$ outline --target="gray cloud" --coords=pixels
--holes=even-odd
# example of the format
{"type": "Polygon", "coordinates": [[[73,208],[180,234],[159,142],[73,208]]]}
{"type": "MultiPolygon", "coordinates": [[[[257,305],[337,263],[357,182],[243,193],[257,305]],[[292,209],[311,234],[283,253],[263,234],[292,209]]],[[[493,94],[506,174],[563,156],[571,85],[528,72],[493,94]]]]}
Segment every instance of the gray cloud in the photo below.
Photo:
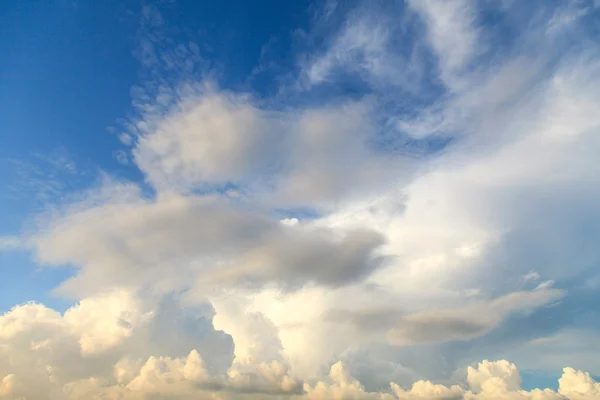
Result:
{"type": "Polygon", "coordinates": [[[371,231],[337,232],[329,229],[285,225],[256,211],[248,212],[219,198],[170,196],[152,201],[143,199],[126,187],[119,186],[110,189],[109,200],[101,205],[69,210],[58,220],[50,221],[41,234],[34,235],[29,241],[41,262],[55,265],[72,264],[80,266],[79,274],[62,284],[61,290],[74,294],[102,289],[111,285],[153,285],[158,280],[163,291],[186,287],[198,277],[205,283],[229,285],[243,281],[260,285],[274,281],[291,288],[298,288],[309,282],[334,286],[343,285],[364,277],[374,271],[383,261],[373,253],[383,242],[383,237],[371,231]]]}
{"type": "Polygon", "coordinates": [[[331,310],[324,316],[327,321],[347,324],[368,337],[372,335],[378,336],[383,333],[392,345],[407,345],[433,343],[473,339],[489,333],[511,314],[521,312],[528,312],[552,303],[558,300],[564,296],[564,292],[557,289],[541,289],[528,292],[516,292],[508,294],[490,301],[475,301],[462,307],[454,309],[431,309],[415,313],[407,313],[403,310],[390,308],[380,309],[347,310],[335,309],[331,310]]]}

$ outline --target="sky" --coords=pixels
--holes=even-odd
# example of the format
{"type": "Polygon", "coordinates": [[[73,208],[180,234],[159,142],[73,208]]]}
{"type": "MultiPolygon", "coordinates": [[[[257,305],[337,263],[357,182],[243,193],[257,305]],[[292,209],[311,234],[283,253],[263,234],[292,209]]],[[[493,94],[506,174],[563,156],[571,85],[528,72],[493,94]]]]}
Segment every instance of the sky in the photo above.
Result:
{"type": "Polygon", "coordinates": [[[0,361],[0,400],[148,399],[275,400],[588,400],[600,399],[600,162],[600,3],[595,0],[498,0],[242,1],[20,1],[0,3],[0,361]]]}

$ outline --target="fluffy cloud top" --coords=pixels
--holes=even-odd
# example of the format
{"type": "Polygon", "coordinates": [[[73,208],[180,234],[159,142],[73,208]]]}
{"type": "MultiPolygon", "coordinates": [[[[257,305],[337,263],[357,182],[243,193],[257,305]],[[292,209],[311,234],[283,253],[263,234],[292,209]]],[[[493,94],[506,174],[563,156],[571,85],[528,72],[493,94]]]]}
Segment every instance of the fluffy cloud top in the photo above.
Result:
{"type": "MultiPolygon", "coordinates": [[[[492,399],[593,399],[600,394],[600,385],[584,372],[565,367],[557,392],[547,389],[528,392],[522,390],[520,373],[515,365],[505,360],[494,362],[484,361],[473,367],[468,367],[465,385],[446,386],[422,380],[414,383],[409,391],[392,382],[390,389],[376,392],[366,390],[362,384],[352,376],[342,361],[332,365],[327,380],[303,383],[290,372],[289,367],[276,360],[262,363],[251,358],[238,357],[225,374],[212,374],[198,350],[194,349],[180,357],[153,355],[143,357],[157,350],[157,344],[151,339],[152,320],[160,314],[158,308],[141,313],[141,298],[131,292],[119,291],[88,299],[60,314],[39,304],[17,306],[0,318],[0,355],[4,361],[0,368],[0,399],[41,398],[66,399],[89,399],[208,398],[258,398],[286,396],[291,399],[492,399]],[[102,309],[109,313],[97,313],[102,309]],[[97,347],[88,347],[93,342],[97,347]]],[[[176,325],[171,324],[171,329],[177,329],[176,325]]]]}

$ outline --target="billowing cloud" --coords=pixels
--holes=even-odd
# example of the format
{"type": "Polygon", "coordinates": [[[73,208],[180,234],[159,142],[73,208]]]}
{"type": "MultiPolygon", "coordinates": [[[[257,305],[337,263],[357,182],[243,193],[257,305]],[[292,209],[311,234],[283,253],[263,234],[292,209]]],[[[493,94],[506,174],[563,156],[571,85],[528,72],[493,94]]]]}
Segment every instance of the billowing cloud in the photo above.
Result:
{"type": "Polygon", "coordinates": [[[70,399],[98,398],[133,399],[162,398],[228,398],[264,398],[270,396],[294,399],[488,399],[495,398],[518,399],[591,399],[600,394],[600,385],[584,372],[565,367],[557,393],[549,389],[527,392],[522,390],[520,373],[514,364],[507,361],[490,362],[486,361],[467,369],[466,386],[459,385],[447,386],[426,381],[417,381],[409,391],[392,382],[389,389],[376,392],[369,391],[353,377],[342,361],[332,365],[327,379],[311,383],[298,380],[284,363],[274,360],[267,362],[245,357],[236,358],[226,373],[211,372],[200,352],[194,348],[179,357],[148,355],[159,348],[161,337],[147,337],[152,318],[157,318],[158,308],[148,312],[141,323],[129,322],[127,334],[122,333],[127,320],[139,314],[139,296],[126,292],[116,292],[84,300],[63,315],[40,304],[28,304],[17,307],[0,317],[0,397],[7,399],[34,399],[43,398],[70,399]],[[82,320],[72,318],[86,309],[115,304],[127,297],[131,299],[122,304],[119,312],[102,315],[91,312],[82,320]],[[104,347],[95,348],[92,354],[86,344],[91,335],[96,334],[99,324],[106,328],[102,330],[104,347]],[[127,340],[137,345],[121,346],[119,353],[113,350],[127,340]]]}
{"type": "Polygon", "coordinates": [[[221,370],[219,357],[226,356],[226,334],[213,328],[210,315],[197,311],[191,320],[181,324],[177,311],[178,303],[171,300],[169,314],[165,313],[165,305],[128,291],[120,290],[85,299],[61,314],[40,304],[27,304],[15,307],[0,318],[0,373],[3,377],[2,392],[7,397],[41,398],[50,393],[52,398],[95,398],[103,394],[124,396],[128,398],[145,398],[149,395],[187,396],[199,391],[225,391],[257,393],[294,393],[300,390],[302,384],[289,376],[286,366],[275,360],[254,364],[242,358],[231,364],[232,356],[225,364],[225,370],[221,370]],[[165,324],[178,342],[172,342],[162,329],[165,324]],[[161,356],[162,351],[182,356],[161,356]]]}
{"type": "Polygon", "coordinates": [[[218,182],[239,181],[245,177],[268,172],[276,163],[278,153],[284,152],[283,144],[285,127],[277,124],[277,120],[248,103],[247,99],[209,93],[185,99],[169,114],[152,126],[149,121],[139,121],[138,127],[142,133],[134,150],[134,154],[136,162],[154,186],[161,188],[173,187],[187,189],[202,182],[218,182]]]}
{"type": "Polygon", "coordinates": [[[207,84],[173,91],[174,105],[164,110],[151,108],[137,120],[132,131],[138,137],[133,153],[136,163],[152,186],[162,192],[188,193],[193,190],[205,191],[229,184],[239,185],[268,204],[286,206],[324,205],[366,189],[384,184],[386,179],[397,180],[387,169],[402,166],[404,160],[390,158],[378,153],[371,143],[377,136],[368,101],[323,108],[288,111],[274,111],[262,109],[254,105],[250,96],[219,91],[207,84]]]}

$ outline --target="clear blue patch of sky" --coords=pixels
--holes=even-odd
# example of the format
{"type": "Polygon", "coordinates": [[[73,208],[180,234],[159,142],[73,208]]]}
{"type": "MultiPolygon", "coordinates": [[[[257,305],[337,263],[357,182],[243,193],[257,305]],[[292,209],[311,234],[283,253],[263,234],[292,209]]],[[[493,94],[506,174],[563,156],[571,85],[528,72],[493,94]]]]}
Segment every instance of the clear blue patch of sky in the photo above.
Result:
{"type": "Polygon", "coordinates": [[[41,303],[62,313],[72,305],[73,301],[50,293],[61,282],[73,274],[73,269],[66,267],[41,267],[34,262],[28,253],[19,251],[0,252],[0,267],[2,271],[2,279],[0,279],[0,315],[6,312],[16,305],[32,301],[41,303]]]}
{"type": "Polygon", "coordinates": [[[521,387],[525,390],[530,391],[537,388],[549,388],[554,390],[558,390],[558,380],[561,376],[561,373],[553,375],[554,374],[543,374],[539,372],[533,371],[520,371],[522,382],[521,387]]]}
{"type": "MultiPolygon", "coordinates": [[[[225,0],[218,2],[203,1],[199,2],[186,1],[182,2],[148,2],[160,15],[163,22],[160,26],[148,26],[148,32],[168,36],[153,43],[159,51],[167,51],[180,44],[185,45],[192,43],[198,47],[202,62],[196,65],[195,78],[202,78],[202,73],[209,69],[217,72],[216,77],[219,84],[222,88],[245,92],[253,92],[261,96],[276,91],[280,83],[278,75],[294,68],[296,62],[292,44],[295,30],[308,27],[310,20],[310,9],[312,1],[304,0],[285,2],[274,0],[259,0],[250,2],[238,0],[225,0]]],[[[164,74],[159,78],[176,83],[178,76],[164,74]]]]}
{"type": "Polygon", "coordinates": [[[29,156],[32,152],[49,153],[59,146],[65,147],[70,152],[88,157],[98,165],[115,165],[111,151],[118,146],[117,138],[108,134],[106,129],[128,109],[130,102],[129,90],[136,79],[138,66],[131,54],[133,44],[130,27],[123,20],[123,14],[126,10],[115,1],[74,3],[60,2],[19,1],[15,2],[3,2],[0,22],[1,30],[0,51],[3,61],[0,65],[0,158],[12,157],[17,158],[29,156]]]}
{"type": "Polygon", "coordinates": [[[292,208],[282,208],[273,210],[272,214],[278,218],[283,219],[290,218],[296,218],[300,220],[306,220],[315,219],[319,217],[320,215],[319,211],[313,208],[305,207],[296,207],[292,208]]]}

